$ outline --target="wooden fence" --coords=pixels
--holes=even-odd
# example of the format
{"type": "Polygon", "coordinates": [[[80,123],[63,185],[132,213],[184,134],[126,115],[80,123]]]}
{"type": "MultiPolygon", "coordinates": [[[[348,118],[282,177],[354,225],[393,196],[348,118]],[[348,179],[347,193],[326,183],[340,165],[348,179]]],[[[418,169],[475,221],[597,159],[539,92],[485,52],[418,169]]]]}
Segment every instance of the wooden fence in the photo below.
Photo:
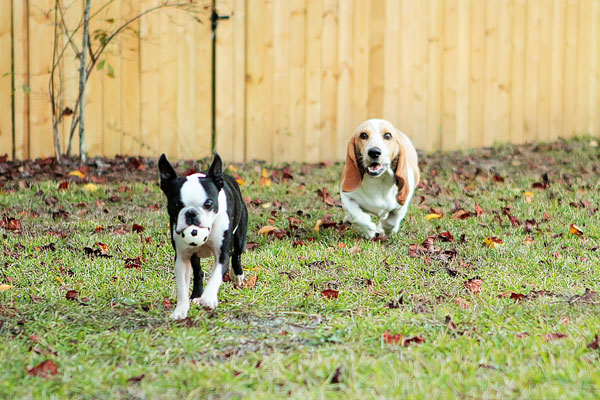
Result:
{"type": "MultiPolygon", "coordinates": [[[[358,122],[371,117],[385,117],[410,136],[418,148],[426,150],[478,147],[496,142],[546,140],[582,134],[600,135],[600,0],[216,0],[218,13],[232,17],[219,23],[216,42],[216,148],[226,160],[314,161],[343,159],[347,139],[358,122]]],[[[157,156],[163,151],[173,158],[197,158],[211,154],[211,29],[208,12],[196,19],[181,11],[163,10],[151,13],[132,25],[109,49],[105,62],[112,67],[94,71],[87,89],[87,154],[111,156],[118,154],[157,156]]],[[[53,155],[50,105],[47,94],[52,52],[54,0],[3,0],[0,9],[0,151],[21,159],[53,155]]],[[[158,4],[163,0],[115,1],[92,21],[92,29],[110,29],[118,22],[158,4]]],[[[77,88],[77,57],[71,53],[62,66],[63,100],[73,101],[77,88]]],[[[76,24],[82,13],[83,0],[63,0],[68,18],[76,24]]],[[[93,0],[96,11],[108,0],[93,0]]],[[[70,123],[61,132],[65,141],[70,123]]]]}

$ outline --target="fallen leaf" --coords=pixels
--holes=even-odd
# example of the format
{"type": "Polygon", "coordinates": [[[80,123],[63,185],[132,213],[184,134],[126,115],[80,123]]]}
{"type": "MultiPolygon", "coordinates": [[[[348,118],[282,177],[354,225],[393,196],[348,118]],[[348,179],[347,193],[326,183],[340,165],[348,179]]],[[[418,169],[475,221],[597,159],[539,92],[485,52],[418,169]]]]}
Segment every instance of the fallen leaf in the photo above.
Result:
{"type": "Polygon", "coordinates": [[[600,346],[600,342],[599,344],[600,338],[598,334],[596,334],[592,342],[591,342],[586,346],[587,348],[593,350],[597,350],[600,346]]]}
{"type": "Polygon", "coordinates": [[[137,376],[132,377],[127,380],[128,383],[137,383],[144,379],[145,375],[146,374],[142,374],[137,376]]]}
{"type": "Polygon", "coordinates": [[[570,224],[570,234],[576,235],[579,236],[583,236],[583,231],[578,226],[574,224],[570,224]]]}
{"type": "Polygon", "coordinates": [[[251,241],[253,242],[248,242],[246,246],[246,249],[251,251],[255,249],[259,244],[257,242],[251,241]]]}
{"type": "Polygon", "coordinates": [[[258,181],[259,186],[267,186],[267,187],[271,186],[272,181],[271,180],[268,176],[268,174],[265,168],[263,168],[262,171],[262,175],[259,179],[259,183],[258,181]]]}
{"type": "Polygon", "coordinates": [[[521,332],[514,335],[518,338],[524,338],[530,335],[529,334],[528,332],[521,332]]]}
{"type": "Polygon", "coordinates": [[[60,183],[58,187],[59,190],[64,190],[68,189],[69,185],[69,183],[68,181],[64,181],[60,183]]]}
{"type": "Polygon", "coordinates": [[[65,296],[67,300],[76,300],[79,296],[79,292],[75,290],[69,290],[68,292],[67,290],[66,296],[65,296]]]}
{"type": "Polygon", "coordinates": [[[270,225],[266,225],[262,227],[261,227],[258,232],[259,235],[266,235],[273,231],[278,230],[278,228],[274,226],[270,225]]]}
{"type": "Polygon", "coordinates": [[[429,214],[424,217],[426,219],[424,220],[429,220],[441,218],[441,215],[436,213],[432,213],[430,214],[429,214]]]}
{"type": "Polygon", "coordinates": [[[568,335],[561,333],[548,333],[542,336],[547,341],[549,342],[564,338],[566,338],[568,335]]]}
{"type": "Polygon", "coordinates": [[[451,219],[466,219],[472,216],[472,213],[463,209],[460,209],[453,214],[452,213],[451,219]]]}
{"type": "Polygon", "coordinates": [[[322,297],[323,297],[327,299],[337,299],[338,297],[339,292],[337,290],[331,289],[326,289],[322,291],[321,292],[322,297]]]}
{"type": "Polygon", "coordinates": [[[98,186],[92,183],[89,183],[83,186],[83,190],[89,192],[93,192],[97,190],[98,188],[98,186]]]}
{"type": "Polygon", "coordinates": [[[479,204],[480,203],[476,203],[475,206],[475,212],[477,216],[481,216],[483,214],[483,210],[479,204]]]}
{"type": "Polygon", "coordinates": [[[486,237],[484,240],[484,245],[489,246],[487,247],[494,248],[503,245],[504,243],[502,240],[496,237],[486,237]]]}
{"type": "Polygon", "coordinates": [[[510,291],[509,291],[501,293],[498,297],[500,297],[509,298],[514,300],[516,302],[522,301],[526,296],[523,294],[517,293],[510,291]]]}
{"type": "Polygon", "coordinates": [[[163,301],[163,303],[164,307],[168,310],[172,308],[172,303],[170,299],[166,297],[165,297],[163,301]]]}
{"type": "Polygon", "coordinates": [[[403,347],[407,347],[414,344],[420,344],[425,342],[425,338],[421,336],[412,336],[414,337],[409,337],[404,339],[402,343],[403,347]]]}
{"type": "Polygon", "coordinates": [[[254,288],[257,280],[257,275],[253,275],[244,280],[244,281],[241,286],[241,287],[250,289],[254,288]]]}
{"type": "Polygon", "coordinates": [[[331,206],[335,206],[335,201],[329,193],[325,187],[322,188],[317,190],[317,193],[320,198],[327,204],[331,206]]]}
{"type": "Polygon", "coordinates": [[[404,340],[404,336],[400,334],[392,334],[388,331],[387,331],[383,333],[382,337],[384,341],[388,344],[393,344],[400,343],[404,340]]]}
{"type": "Polygon", "coordinates": [[[58,368],[56,364],[51,360],[46,360],[38,365],[32,368],[27,370],[28,374],[33,376],[37,376],[45,378],[58,374],[58,368]]]}
{"type": "Polygon", "coordinates": [[[341,370],[341,366],[338,366],[334,372],[330,380],[330,383],[333,384],[338,384],[342,382],[341,376],[342,376],[341,370]]]}
{"type": "Polygon", "coordinates": [[[480,279],[470,279],[466,281],[465,280],[464,284],[467,289],[472,293],[475,295],[479,295],[481,291],[481,287],[483,283],[484,282],[480,279]]]}
{"type": "Polygon", "coordinates": [[[82,179],[85,178],[86,175],[82,172],[78,170],[76,170],[69,172],[68,176],[74,176],[78,177],[82,179]]]}
{"type": "Polygon", "coordinates": [[[145,231],[143,230],[145,230],[143,226],[134,223],[131,228],[132,232],[140,233],[145,231]]]}

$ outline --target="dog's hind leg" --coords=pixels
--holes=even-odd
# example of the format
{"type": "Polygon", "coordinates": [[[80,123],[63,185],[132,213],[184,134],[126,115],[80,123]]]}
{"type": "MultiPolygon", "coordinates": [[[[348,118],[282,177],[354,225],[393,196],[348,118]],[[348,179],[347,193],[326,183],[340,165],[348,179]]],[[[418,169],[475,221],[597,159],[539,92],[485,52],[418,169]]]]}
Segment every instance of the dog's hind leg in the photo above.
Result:
{"type": "Polygon", "coordinates": [[[247,230],[246,226],[247,220],[247,213],[242,214],[242,220],[233,236],[233,249],[231,258],[231,262],[229,270],[231,279],[235,286],[239,286],[243,283],[244,275],[241,263],[241,254],[246,250],[247,236],[247,230]]]}
{"type": "Polygon", "coordinates": [[[203,283],[204,273],[201,267],[200,260],[198,256],[194,254],[191,258],[191,263],[193,275],[193,282],[192,293],[190,298],[193,299],[201,297],[203,290],[203,283]]]}

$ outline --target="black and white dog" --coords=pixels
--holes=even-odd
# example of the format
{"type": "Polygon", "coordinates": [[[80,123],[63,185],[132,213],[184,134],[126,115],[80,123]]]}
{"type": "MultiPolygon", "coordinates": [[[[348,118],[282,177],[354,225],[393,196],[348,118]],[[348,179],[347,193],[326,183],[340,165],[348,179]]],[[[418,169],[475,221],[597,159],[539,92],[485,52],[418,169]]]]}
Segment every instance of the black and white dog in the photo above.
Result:
{"type": "Polygon", "coordinates": [[[221,157],[215,153],[212,164],[206,173],[198,173],[183,177],[178,176],[164,154],[159,158],[160,186],[168,201],[168,210],[172,243],[175,251],[175,271],[177,287],[177,305],[170,317],[174,319],[186,319],[190,307],[189,288],[192,270],[193,272],[193,287],[191,297],[191,302],[213,311],[218,305],[218,292],[224,275],[229,268],[231,281],[238,286],[243,282],[243,272],[241,264],[241,255],[246,248],[248,215],[238,184],[233,177],[223,174],[221,157]],[[203,273],[199,258],[214,255],[214,263],[208,283],[203,291],[203,273]]]}

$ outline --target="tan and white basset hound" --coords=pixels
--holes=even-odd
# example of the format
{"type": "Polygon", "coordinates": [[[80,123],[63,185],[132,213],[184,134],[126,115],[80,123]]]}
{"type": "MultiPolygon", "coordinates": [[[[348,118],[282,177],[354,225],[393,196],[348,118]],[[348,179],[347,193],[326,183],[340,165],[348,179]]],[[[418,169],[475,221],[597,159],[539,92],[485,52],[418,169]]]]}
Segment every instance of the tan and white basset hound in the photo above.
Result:
{"type": "Polygon", "coordinates": [[[418,166],[417,152],[408,137],[397,129],[388,121],[381,119],[369,119],[358,126],[349,141],[345,165],[342,176],[341,189],[341,202],[346,215],[345,219],[355,225],[363,236],[370,239],[383,234],[389,235],[398,231],[401,222],[405,216],[410,202],[420,177],[418,166]],[[380,218],[377,225],[371,220],[370,214],[380,218]]]}

